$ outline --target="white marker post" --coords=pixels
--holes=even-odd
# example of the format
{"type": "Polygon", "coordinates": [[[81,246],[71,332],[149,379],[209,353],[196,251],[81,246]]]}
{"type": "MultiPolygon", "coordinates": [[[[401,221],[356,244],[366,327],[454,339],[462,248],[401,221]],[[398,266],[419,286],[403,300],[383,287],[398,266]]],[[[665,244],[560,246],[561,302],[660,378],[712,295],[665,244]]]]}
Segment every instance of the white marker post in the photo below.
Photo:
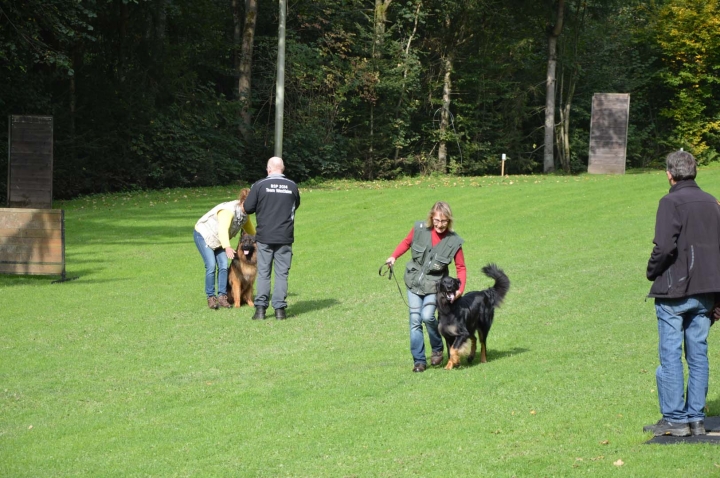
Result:
{"type": "Polygon", "coordinates": [[[504,177],[504,165],[507,158],[505,153],[502,154],[501,171],[501,177],[504,177]]]}

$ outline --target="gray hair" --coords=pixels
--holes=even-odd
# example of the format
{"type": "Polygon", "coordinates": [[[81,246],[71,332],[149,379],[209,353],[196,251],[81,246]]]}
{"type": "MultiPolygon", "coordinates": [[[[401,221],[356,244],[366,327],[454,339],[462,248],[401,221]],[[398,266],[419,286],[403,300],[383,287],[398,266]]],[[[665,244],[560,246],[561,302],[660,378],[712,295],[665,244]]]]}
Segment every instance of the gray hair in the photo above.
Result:
{"type": "Polygon", "coordinates": [[[691,153],[681,150],[669,154],[666,159],[666,169],[672,176],[673,180],[678,181],[689,179],[695,179],[697,171],[696,168],[696,160],[691,153]]]}

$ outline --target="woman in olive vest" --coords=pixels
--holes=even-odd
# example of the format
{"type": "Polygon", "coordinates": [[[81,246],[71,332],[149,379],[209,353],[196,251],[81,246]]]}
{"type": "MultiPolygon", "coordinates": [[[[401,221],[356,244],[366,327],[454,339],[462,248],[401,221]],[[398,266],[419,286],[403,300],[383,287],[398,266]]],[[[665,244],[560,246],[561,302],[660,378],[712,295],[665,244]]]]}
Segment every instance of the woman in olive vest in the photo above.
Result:
{"type": "Polygon", "coordinates": [[[199,219],[195,225],[194,236],[195,243],[203,259],[205,267],[205,290],[209,308],[215,309],[219,307],[230,308],[231,304],[227,301],[228,263],[235,257],[235,252],[229,241],[242,229],[249,234],[255,234],[255,228],[241,207],[250,190],[246,188],[241,190],[240,194],[237,200],[222,203],[217,205],[199,219]],[[216,270],[217,268],[217,298],[215,292],[216,270]]]}
{"type": "Polygon", "coordinates": [[[406,251],[411,250],[411,260],[407,263],[404,278],[407,289],[409,307],[410,347],[414,363],[413,372],[424,372],[427,366],[423,330],[423,322],[426,327],[432,349],[431,364],[435,366],[443,363],[443,344],[435,317],[436,303],[436,284],[442,276],[448,274],[448,265],[454,260],[457,275],[461,285],[455,299],[461,296],[465,288],[466,272],[462,247],[463,239],[453,231],[453,218],[451,208],[446,202],[437,201],[430,211],[427,220],[416,222],[408,235],[397,247],[391,256],[386,262],[391,265],[406,251]]]}

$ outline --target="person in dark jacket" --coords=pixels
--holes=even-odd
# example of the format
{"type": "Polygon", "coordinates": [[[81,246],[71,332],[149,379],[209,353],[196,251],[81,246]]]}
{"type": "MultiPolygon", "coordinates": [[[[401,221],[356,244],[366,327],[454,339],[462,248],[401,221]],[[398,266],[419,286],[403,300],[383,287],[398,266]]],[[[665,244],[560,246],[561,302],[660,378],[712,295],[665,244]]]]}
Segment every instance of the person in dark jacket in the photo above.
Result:
{"type": "Polygon", "coordinates": [[[466,282],[466,269],[462,247],[463,239],[453,231],[453,216],[450,206],[446,202],[438,201],[431,208],[426,221],[417,221],[406,237],[385,262],[392,266],[399,257],[411,249],[411,260],[407,263],[404,278],[407,289],[409,310],[410,348],[414,363],[413,372],[425,372],[427,365],[423,332],[423,323],[427,331],[432,350],[431,365],[436,366],[443,362],[443,342],[438,330],[438,323],[435,317],[436,305],[436,284],[448,271],[449,264],[454,261],[457,274],[461,285],[453,300],[457,300],[463,293],[466,282]]]}
{"type": "Polygon", "coordinates": [[[657,390],[662,418],[655,424],[644,427],[644,431],[659,435],[685,436],[705,434],[704,421],[704,410],[708,388],[709,367],[707,339],[710,327],[715,319],[713,309],[720,290],[720,205],[714,197],[700,189],[696,182],[696,161],[689,152],[677,151],[667,156],[667,177],[671,186],[669,193],[660,200],[656,218],[654,245],[647,267],[647,279],[653,282],[648,296],[654,298],[658,327],[660,364],[656,371],[657,390]],[[682,358],[684,344],[689,375],[685,394],[682,358]]]}
{"type": "Polygon", "coordinates": [[[243,204],[244,211],[248,214],[255,214],[256,218],[257,264],[258,272],[256,284],[255,311],[252,319],[265,319],[266,310],[269,304],[271,275],[274,268],[275,282],[272,297],[272,304],[276,319],[286,319],[288,280],[292,257],[292,245],[294,241],[294,225],[295,213],[300,205],[300,194],[296,184],[284,176],[284,163],[280,157],[271,157],[267,164],[267,177],[253,184],[249,193],[243,204]]]}

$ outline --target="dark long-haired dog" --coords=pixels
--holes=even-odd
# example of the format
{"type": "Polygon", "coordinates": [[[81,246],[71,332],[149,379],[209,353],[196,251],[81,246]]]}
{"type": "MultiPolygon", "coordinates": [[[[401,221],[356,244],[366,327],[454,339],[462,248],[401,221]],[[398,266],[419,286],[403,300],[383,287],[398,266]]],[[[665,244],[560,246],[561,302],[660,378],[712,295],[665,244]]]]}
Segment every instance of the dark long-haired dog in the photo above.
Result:
{"type": "Polygon", "coordinates": [[[493,322],[495,309],[501,304],[510,287],[510,282],[506,274],[494,264],[488,264],[481,270],[484,274],[496,281],[491,288],[480,291],[474,291],[465,294],[457,300],[453,299],[460,286],[460,280],[445,275],[437,284],[437,295],[439,322],[439,331],[444,338],[449,352],[448,362],[445,368],[449,370],[459,365],[461,355],[467,355],[467,362],[471,364],[475,357],[477,341],[478,337],[481,344],[480,362],[486,364],[486,339],[493,322]]]}
{"type": "Polygon", "coordinates": [[[234,307],[240,307],[243,302],[254,308],[253,297],[253,287],[257,274],[257,254],[255,236],[246,233],[242,231],[238,244],[235,258],[233,259],[228,271],[228,284],[227,293],[229,302],[233,303],[234,307]]]}

